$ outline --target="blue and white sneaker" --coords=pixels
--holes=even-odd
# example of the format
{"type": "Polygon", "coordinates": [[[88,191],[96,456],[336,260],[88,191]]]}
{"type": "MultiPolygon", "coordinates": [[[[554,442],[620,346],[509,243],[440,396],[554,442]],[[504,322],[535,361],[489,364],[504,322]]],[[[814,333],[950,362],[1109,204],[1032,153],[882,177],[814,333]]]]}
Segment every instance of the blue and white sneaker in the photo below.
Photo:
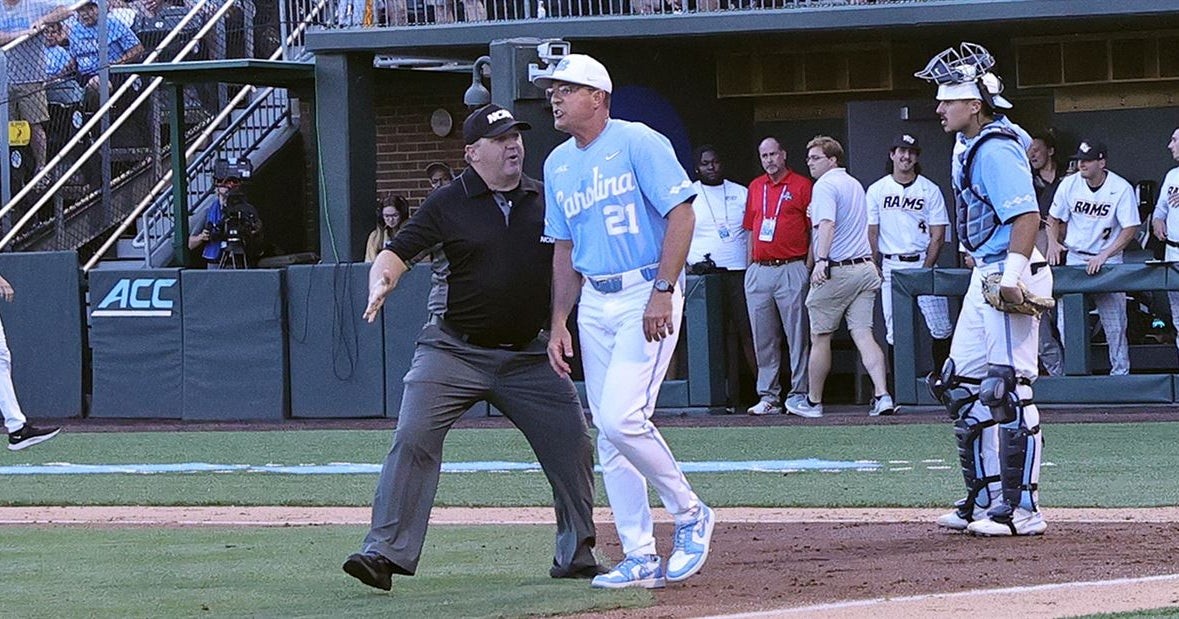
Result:
{"type": "Polygon", "coordinates": [[[714,510],[701,503],[696,519],[676,527],[673,550],[668,561],[667,580],[671,582],[680,582],[699,572],[707,558],[715,522],[714,510]]]}
{"type": "Polygon", "coordinates": [[[620,589],[625,588],[638,587],[650,589],[665,587],[666,581],[662,564],[658,555],[641,555],[637,556],[628,556],[608,573],[594,577],[591,583],[592,588],[620,589]]]}

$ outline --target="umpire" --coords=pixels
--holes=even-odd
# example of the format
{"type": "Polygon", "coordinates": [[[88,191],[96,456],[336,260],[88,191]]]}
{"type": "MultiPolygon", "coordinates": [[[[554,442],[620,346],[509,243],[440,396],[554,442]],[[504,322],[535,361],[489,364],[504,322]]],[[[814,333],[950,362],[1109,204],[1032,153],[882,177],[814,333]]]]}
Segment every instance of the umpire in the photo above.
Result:
{"type": "Polygon", "coordinates": [[[493,104],[474,111],[464,122],[465,156],[470,165],[453,183],[432,193],[396,237],[379,253],[371,269],[369,303],[363,316],[371,323],[415,255],[440,245],[430,303],[431,318],[420,334],[410,369],[404,379],[405,391],[392,447],[383,465],[375,495],[371,527],[360,552],[350,555],[342,569],[368,586],[391,590],[391,574],[414,575],[418,564],[439,479],[443,441],[450,428],[471,405],[485,400],[498,408],[526,435],[553,489],[557,525],[556,550],[550,575],[555,578],[590,578],[602,572],[594,556],[592,449],[586,421],[572,381],[558,376],[548,364],[546,323],[549,317],[553,244],[543,237],[544,204],[542,183],[522,174],[524,151],[520,130],[531,126],[514,118],[510,111],[493,104]]]}

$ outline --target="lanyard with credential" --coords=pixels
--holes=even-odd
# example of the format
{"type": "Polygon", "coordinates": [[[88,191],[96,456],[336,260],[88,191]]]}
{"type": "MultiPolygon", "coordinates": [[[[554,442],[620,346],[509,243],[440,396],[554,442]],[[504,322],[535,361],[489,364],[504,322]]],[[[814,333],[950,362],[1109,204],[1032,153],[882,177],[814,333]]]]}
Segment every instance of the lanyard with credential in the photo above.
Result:
{"type": "MultiPolygon", "coordinates": [[[[728,228],[727,207],[727,184],[722,180],[722,191],[723,195],[722,208],[722,218],[726,229],[728,228]]],[[[715,226],[719,227],[714,211],[704,189],[705,186],[702,182],[701,186],[700,197],[703,198],[715,226]]]]}
{"type": "MultiPolygon", "coordinates": [[[[778,199],[775,211],[773,216],[773,220],[777,220],[784,200],[788,191],[788,187],[784,185],[778,199]]],[[[762,210],[763,214],[763,220],[770,218],[767,211],[768,203],[768,195],[769,183],[763,185],[763,206],[762,210]]]]}

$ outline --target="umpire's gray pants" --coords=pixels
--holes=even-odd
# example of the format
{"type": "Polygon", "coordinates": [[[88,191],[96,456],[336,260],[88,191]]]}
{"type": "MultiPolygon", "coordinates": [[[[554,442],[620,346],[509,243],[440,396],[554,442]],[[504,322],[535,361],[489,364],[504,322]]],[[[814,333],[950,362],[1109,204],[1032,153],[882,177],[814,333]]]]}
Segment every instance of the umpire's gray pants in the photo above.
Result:
{"type": "Polygon", "coordinates": [[[437,326],[429,325],[420,334],[411,367],[404,380],[405,390],[391,449],[384,462],[374,498],[371,529],[363,542],[363,551],[379,553],[391,561],[397,573],[411,575],[416,572],[439,479],[443,441],[451,426],[474,404],[483,400],[493,404],[524,433],[553,489],[557,525],[556,544],[552,576],[597,564],[592,552],[596,540],[593,518],[593,450],[586,421],[572,381],[560,378],[549,366],[545,339],[538,338],[520,352],[480,348],[443,333],[437,326]]]}
{"type": "Polygon", "coordinates": [[[809,274],[803,260],[777,266],[767,266],[753,263],[748,267],[745,277],[745,291],[758,368],[757,375],[757,389],[760,399],[778,404],[782,403],[780,379],[782,335],[784,330],[790,356],[791,394],[806,394],[808,389],[807,375],[810,344],[808,332],[808,321],[804,312],[809,274]]]}

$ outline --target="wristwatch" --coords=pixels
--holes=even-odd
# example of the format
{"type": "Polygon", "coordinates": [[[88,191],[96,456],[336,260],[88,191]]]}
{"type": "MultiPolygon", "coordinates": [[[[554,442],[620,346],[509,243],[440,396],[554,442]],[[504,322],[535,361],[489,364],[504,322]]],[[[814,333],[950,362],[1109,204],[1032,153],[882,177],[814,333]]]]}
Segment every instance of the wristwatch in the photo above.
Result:
{"type": "Polygon", "coordinates": [[[654,281],[654,291],[662,293],[672,293],[674,290],[674,283],[664,279],[658,279],[654,281]]]}

